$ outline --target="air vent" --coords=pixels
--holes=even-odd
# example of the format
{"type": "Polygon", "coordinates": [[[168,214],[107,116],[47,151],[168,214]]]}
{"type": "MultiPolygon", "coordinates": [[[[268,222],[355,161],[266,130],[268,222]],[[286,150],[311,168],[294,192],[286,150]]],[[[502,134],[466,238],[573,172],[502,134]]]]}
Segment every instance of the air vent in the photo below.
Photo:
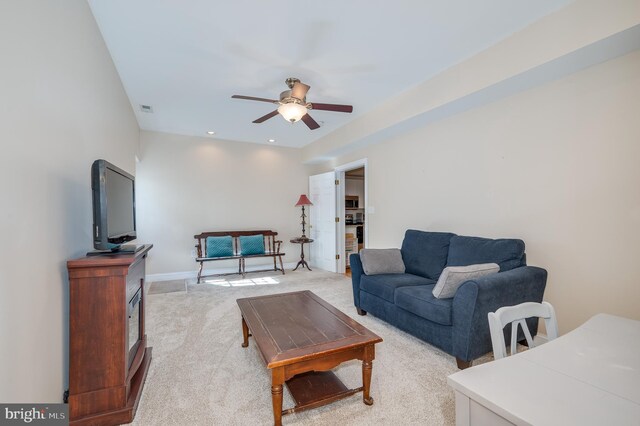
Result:
{"type": "Polygon", "coordinates": [[[153,113],[153,109],[152,106],[148,105],[142,105],[141,103],[140,107],[141,111],[147,113],[153,113]]]}

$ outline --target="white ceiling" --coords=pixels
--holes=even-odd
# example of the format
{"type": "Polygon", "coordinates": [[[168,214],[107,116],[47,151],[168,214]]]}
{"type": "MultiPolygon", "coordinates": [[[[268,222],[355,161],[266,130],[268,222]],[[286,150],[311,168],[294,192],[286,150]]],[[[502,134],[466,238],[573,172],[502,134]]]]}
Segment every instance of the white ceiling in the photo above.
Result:
{"type": "Polygon", "coordinates": [[[369,0],[304,2],[299,0],[245,0],[223,1],[198,0],[88,0],[109,49],[142,129],[206,137],[209,130],[215,130],[215,138],[265,144],[272,137],[278,145],[300,147],[319,139],[384,101],[430,78],[439,72],[467,58],[572,1],[570,0],[427,0],[373,1],[369,0]],[[354,114],[314,111],[310,113],[322,127],[311,132],[302,122],[290,124],[278,116],[258,125],[250,122],[276,108],[267,103],[230,99],[235,94],[277,99],[280,92],[287,89],[284,79],[295,76],[311,86],[306,100],[313,102],[352,104],[354,114]],[[140,112],[140,104],[152,105],[154,114],[140,112]]]}

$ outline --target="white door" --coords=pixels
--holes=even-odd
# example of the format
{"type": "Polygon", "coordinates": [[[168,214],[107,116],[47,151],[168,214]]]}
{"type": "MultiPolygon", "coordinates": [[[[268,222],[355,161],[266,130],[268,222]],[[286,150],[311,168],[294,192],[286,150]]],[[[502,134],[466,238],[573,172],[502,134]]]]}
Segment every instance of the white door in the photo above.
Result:
{"type": "Polygon", "coordinates": [[[315,267],[331,272],[337,272],[337,265],[336,254],[338,253],[336,245],[336,195],[335,172],[329,172],[309,177],[309,198],[313,204],[310,208],[310,238],[314,239],[314,242],[310,244],[310,263],[315,267]]]}

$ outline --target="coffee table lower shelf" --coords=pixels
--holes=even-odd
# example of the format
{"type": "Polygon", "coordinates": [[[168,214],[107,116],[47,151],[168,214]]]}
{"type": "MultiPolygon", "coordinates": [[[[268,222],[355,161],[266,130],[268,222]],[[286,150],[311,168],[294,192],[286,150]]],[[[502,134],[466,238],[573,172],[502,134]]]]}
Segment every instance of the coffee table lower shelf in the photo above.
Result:
{"type": "Polygon", "coordinates": [[[292,408],[281,411],[283,415],[289,414],[319,407],[350,396],[363,391],[363,387],[352,389],[347,388],[332,371],[323,371],[319,372],[310,372],[297,375],[285,382],[291,394],[296,405],[292,408]]]}

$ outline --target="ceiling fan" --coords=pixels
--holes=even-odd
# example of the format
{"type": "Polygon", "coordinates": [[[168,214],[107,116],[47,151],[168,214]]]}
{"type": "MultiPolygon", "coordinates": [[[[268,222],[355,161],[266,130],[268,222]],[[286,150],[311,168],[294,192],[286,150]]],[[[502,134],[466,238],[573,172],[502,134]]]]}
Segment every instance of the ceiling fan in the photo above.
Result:
{"type": "Polygon", "coordinates": [[[308,110],[319,110],[350,113],[354,110],[351,105],[345,105],[321,103],[312,103],[306,101],[306,95],[310,88],[310,86],[303,83],[297,78],[287,78],[285,81],[290,90],[283,91],[280,95],[280,99],[276,100],[263,98],[238,95],[233,95],[232,98],[272,103],[278,105],[277,109],[253,121],[253,123],[261,123],[279,114],[286,120],[292,123],[302,120],[311,130],[317,129],[321,126],[308,114],[308,110]]]}

